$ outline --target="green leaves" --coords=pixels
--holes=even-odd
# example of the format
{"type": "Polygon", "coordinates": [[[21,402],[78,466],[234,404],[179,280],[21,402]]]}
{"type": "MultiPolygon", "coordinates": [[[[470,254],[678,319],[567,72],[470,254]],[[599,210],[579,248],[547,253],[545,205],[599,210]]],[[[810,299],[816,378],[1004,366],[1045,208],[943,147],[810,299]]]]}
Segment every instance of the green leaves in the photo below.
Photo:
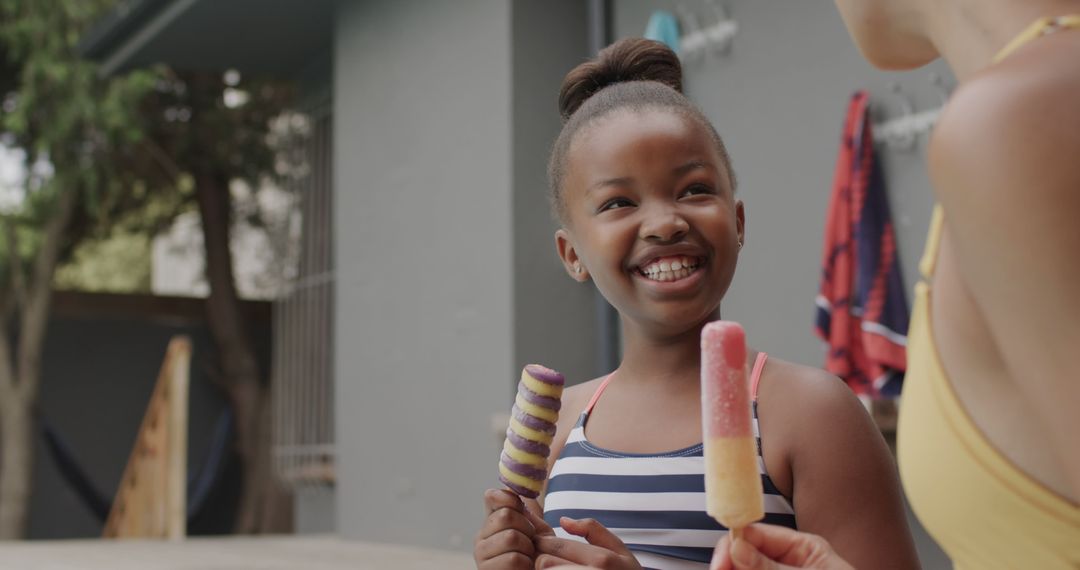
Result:
{"type": "MultiPolygon", "coordinates": [[[[43,227],[55,199],[63,192],[78,192],[77,214],[69,230],[61,261],[74,254],[80,240],[107,240],[116,226],[128,232],[147,232],[148,237],[167,227],[177,215],[195,208],[195,171],[216,173],[231,179],[245,179],[254,190],[281,175],[274,168],[278,150],[270,144],[271,123],[292,101],[292,90],[285,84],[232,74],[177,72],[161,65],[102,78],[96,63],[81,59],[76,48],[83,35],[115,6],[118,0],[0,0],[0,56],[6,63],[0,65],[0,133],[13,146],[25,150],[28,164],[41,160],[51,166],[52,174],[26,192],[27,199],[16,222],[27,229],[43,227]],[[243,105],[226,105],[226,90],[247,94],[243,105]]],[[[82,253],[82,263],[90,263],[91,253],[82,253]]],[[[65,275],[87,275],[93,272],[81,271],[65,275]]]]}
{"type": "Polygon", "coordinates": [[[84,188],[91,195],[100,194],[107,172],[101,172],[110,161],[103,159],[117,147],[135,143],[145,133],[138,111],[141,102],[154,85],[154,72],[143,71],[104,79],[98,76],[96,64],[80,59],[76,49],[80,37],[114,2],[101,0],[1,0],[0,5],[0,43],[16,76],[13,109],[3,112],[0,128],[14,136],[17,146],[30,150],[30,154],[47,154],[58,172],[71,173],[84,181],[84,188]]]}
{"type": "MultiPolygon", "coordinates": [[[[125,167],[122,157],[132,154],[128,148],[144,136],[143,122],[137,111],[154,84],[153,72],[143,71],[111,78],[101,78],[94,63],[80,59],[76,47],[83,33],[115,3],[103,0],[0,0],[0,53],[6,60],[0,71],[6,75],[0,82],[5,91],[0,93],[0,131],[9,145],[26,151],[26,172],[34,172],[33,164],[46,165],[44,176],[28,177],[24,184],[26,197],[20,209],[2,221],[15,225],[19,258],[25,263],[35,256],[41,244],[40,234],[53,214],[56,199],[63,193],[78,192],[82,201],[74,226],[67,228],[63,250],[69,252],[73,243],[92,230],[109,205],[117,203],[114,195],[120,194],[125,167]]],[[[9,263],[5,242],[2,256],[9,263]]]]}

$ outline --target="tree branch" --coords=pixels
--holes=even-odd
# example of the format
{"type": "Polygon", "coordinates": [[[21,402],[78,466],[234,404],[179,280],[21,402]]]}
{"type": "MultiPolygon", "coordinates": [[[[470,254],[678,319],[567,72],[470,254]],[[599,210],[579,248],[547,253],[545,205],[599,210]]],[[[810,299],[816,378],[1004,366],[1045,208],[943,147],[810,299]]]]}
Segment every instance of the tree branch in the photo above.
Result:
{"type": "Polygon", "coordinates": [[[168,153],[155,141],[149,137],[145,137],[142,142],[151,157],[165,173],[166,177],[172,182],[175,183],[179,180],[183,173],[181,169],[168,153]]]}
{"type": "Polygon", "coordinates": [[[20,319],[21,332],[19,337],[18,370],[19,381],[17,388],[26,401],[33,401],[40,381],[40,357],[49,314],[49,308],[53,286],[53,278],[59,254],[64,242],[79,199],[80,187],[60,191],[56,207],[44,230],[42,245],[36,256],[30,291],[20,319]]]}
{"type": "MultiPolygon", "coordinates": [[[[11,346],[8,331],[9,317],[14,307],[13,296],[10,283],[5,283],[0,296],[0,402],[7,402],[12,401],[15,385],[15,371],[12,365],[11,354],[11,346]]],[[[4,407],[0,404],[0,416],[4,413],[4,407]]]]}
{"type": "MultiPolygon", "coordinates": [[[[15,371],[12,365],[11,352],[12,347],[8,333],[8,323],[18,304],[16,297],[14,282],[14,274],[9,274],[0,288],[0,401],[5,402],[13,401],[15,386],[15,371]]],[[[19,262],[15,244],[8,240],[9,257],[12,265],[17,266],[19,262]]],[[[10,219],[5,217],[5,227],[10,228],[10,219]]],[[[0,405],[0,415],[4,414],[4,407],[0,405]]]]}
{"type": "Polygon", "coordinates": [[[3,323],[0,327],[5,326],[12,313],[14,306],[14,296],[9,278],[8,280],[4,282],[0,288],[0,323],[3,323]]]}
{"type": "Polygon", "coordinates": [[[27,289],[21,261],[19,256],[18,239],[15,225],[10,216],[4,216],[4,230],[8,248],[8,258],[11,268],[11,292],[15,307],[21,310],[25,305],[27,301],[27,289]]]}

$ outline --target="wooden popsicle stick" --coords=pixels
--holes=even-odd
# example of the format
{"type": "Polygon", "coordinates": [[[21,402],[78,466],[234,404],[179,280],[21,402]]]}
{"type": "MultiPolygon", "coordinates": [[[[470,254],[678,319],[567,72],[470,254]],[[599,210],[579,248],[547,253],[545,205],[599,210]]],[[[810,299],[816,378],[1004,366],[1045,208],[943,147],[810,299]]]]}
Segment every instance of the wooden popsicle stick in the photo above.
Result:
{"type": "Polygon", "coordinates": [[[739,527],[730,529],[731,539],[732,542],[739,539],[743,538],[743,527],[739,527]]]}

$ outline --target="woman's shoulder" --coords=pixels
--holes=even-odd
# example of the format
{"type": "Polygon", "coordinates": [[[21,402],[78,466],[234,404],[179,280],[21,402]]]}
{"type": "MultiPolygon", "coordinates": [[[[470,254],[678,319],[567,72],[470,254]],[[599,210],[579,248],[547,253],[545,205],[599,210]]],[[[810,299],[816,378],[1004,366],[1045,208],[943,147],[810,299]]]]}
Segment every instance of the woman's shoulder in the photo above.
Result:
{"type": "MultiPolygon", "coordinates": [[[[1080,86],[1080,67],[1076,63],[1080,56],[1080,29],[1050,35],[1034,41],[1004,59],[977,72],[959,84],[944,111],[939,128],[947,126],[949,119],[980,115],[969,111],[973,109],[992,109],[1016,113],[1024,110],[1045,111],[1038,103],[1070,102],[1069,109],[1054,109],[1055,113],[1075,109],[1076,94],[1080,86]]],[[[992,123],[1013,118],[1008,115],[1004,117],[983,115],[980,119],[992,123]]]]}
{"type": "Polygon", "coordinates": [[[949,192],[956,180],[973,180],[981,174],[1000,180],[1011,175],[1026,178],[1049,167],[1059,171],[1071,168],[1080,169],[1080,163],[1072,159],[1079,147],[1075,134],[1080,125],[1080,67],[1076,63],[1080,56],[1080,30],[1054,34],[1036,41],[1003,61],[976,74],[958,87],[943,111],[935,128],[928,152],[929,166],[939,191],[949,192]]]}

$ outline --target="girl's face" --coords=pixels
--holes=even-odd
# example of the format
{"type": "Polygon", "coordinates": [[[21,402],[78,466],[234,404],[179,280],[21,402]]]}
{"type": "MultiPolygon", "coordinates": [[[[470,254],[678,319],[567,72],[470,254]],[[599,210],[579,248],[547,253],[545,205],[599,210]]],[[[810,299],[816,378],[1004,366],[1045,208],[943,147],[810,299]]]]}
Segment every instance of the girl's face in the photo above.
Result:
{"type": "Polygon", "coordinates": [[[627,319],[659,336],[680,334],[712,318],[730,284],[744,233],[743,204],[734,199],[727,165],[705,127],[670,110],[617,110],[584,128],[574,137],[568,152],[562,192],[566,224],[556,234],[557,249],[571,277],[583,282],[591,277],[606,299],[627,319]]]}

